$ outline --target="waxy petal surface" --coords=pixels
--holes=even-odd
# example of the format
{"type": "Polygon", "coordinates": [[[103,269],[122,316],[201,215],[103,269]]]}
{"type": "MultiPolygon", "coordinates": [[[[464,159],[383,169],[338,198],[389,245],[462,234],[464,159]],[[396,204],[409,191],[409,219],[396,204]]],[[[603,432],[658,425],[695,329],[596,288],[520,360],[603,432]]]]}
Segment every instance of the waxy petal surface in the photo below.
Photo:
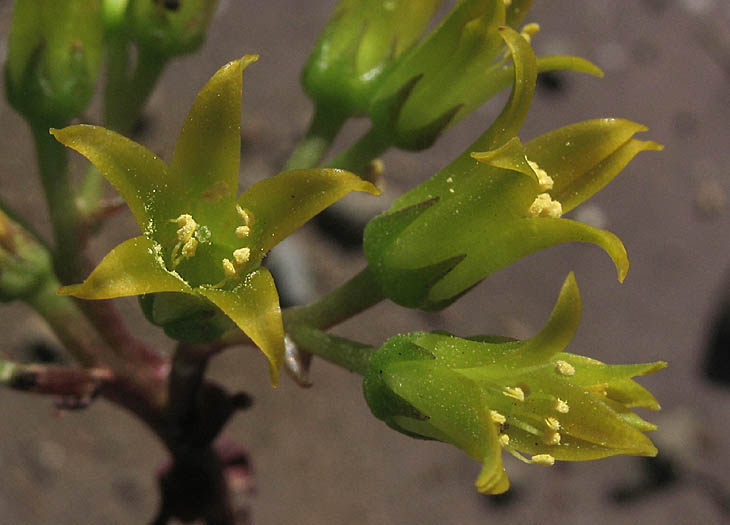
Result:
{"type": "Polygon", "coordinates": [[[284,332],[278,295],[273,278],[268,270],[264,268],[259,268],[245,277],[240,285],[231,290],[208,288],[199,288],[197,292],[210,300],[235,322],[238,327],[259,347],[269,360],[271,381],[274,386],[278,385],[279,370],[283,362],[285,353],[284,342],[284,332]]]}
{"type": "Polygon", "coordinates": [[[106,299],[161,292],[175,292],[192,293],[192,290],[177,274],[167,271],[161,258],[159,245],[147,237],[139,236],[122,243],[109,252],[83,283],[63,287],[58,291],[59,295],[68,295],[83,299],[106,299]]]}

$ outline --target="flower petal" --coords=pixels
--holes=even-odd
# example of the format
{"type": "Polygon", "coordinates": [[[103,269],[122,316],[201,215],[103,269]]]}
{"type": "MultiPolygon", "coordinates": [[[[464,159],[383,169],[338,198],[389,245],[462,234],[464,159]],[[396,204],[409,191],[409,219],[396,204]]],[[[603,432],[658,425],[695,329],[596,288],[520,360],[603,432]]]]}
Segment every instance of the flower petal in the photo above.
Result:
{"type": "Polygon", "coordinates": [[[476,483],[478,490],[483,493],[496,494],[506,491],[509,487],[509,482],[501,460],[501,447],[497,438],[496,426],[489,417],[489,408],[483,395],[473,382],[465,377],[448,369],[435,367],[430,361],[391,362],[383,369],[382,378],[395,394],[411,403],[426,419],[422,421],[399,417],[397,423],[407,430],[417,434],[453,444],[484,465],[476,483]],[[438,385],[438,388],[429,388],[429,385],[438,385]]]}
{"type": "Polygon", "coordinates": [[[210,300],[235,322],[238,327],[259,347],[269,360],[271,381],[274,386],[278,385],[279,370],[284,358],[285,351],[284,344],[284,332],[278,295],[273,278],[267,269],[260,268],[245,277],[240,285],[231,290],[208,288],[198,288],[196,291],[210,300]]]}
{"type": "Polygon", "coordinates": [[[554,180],[554,186],[549,192],[552,198],[560,202],[564,213],[570,210],[596,193],[612,180],[639,152],[647,150],[661,150],[662,146],[652,141],[642,141],[630,139],[635,133],[648,129],[644,126],[624,119],[604,118],[572,124],[547,133],[526,144],[527,157],[538,164],[554,180]]]}
{"type": "Polygon", "coordinates": [[[254,184],[239,197],[239,202],[246,211],[252,214],[251,244],[259,249],[259,260],[274,246],[297,229],[314,216],[351,191],[362,191],[377,195],[381,192],[372,184],[347,171],[335,169],[308,169],[283,172],[254,184]]]}
{"type": "Polygon", "coordinates": [[[143,146],[115,132],[101,127],[89,125],[75,125],[60,129],[51,129],[51,134],[63,144],[75,150],[92,162],[112,185],[119,191],[134,215],[141,230],[150,237],[159,226],[159,220],[163,221],[171,216],[170,206],[174,204],[177,193],[173,191],[167,165],[163,160],[143,146]]]}
{"type": "MultiPolygon", "coordinates": [[[[619,238],[610,232],[592,227],[582,223],[566,219],[538,218],[523,218],[508,223],[500,222],[497,228],[475,228],[483,232],[482,243],[464,243],[458,246],[458,253],[467,253],[467,257],[441,280],[432,287],[429,294],[429,300],[436,303],[449,299],[493,272],[504,267],[520,258],[551,246],[566,242],[589,242],[600,246],[613,260],[617,270],[619,281],[623,282],[628,270],[629,264],[625,249],[619,238]]],[[[467,236],[455,232],[452,247],[457,250],[457,242],[467,240],[467,236]]],[[[432,237],[432,241],[437,245],[444,239],[432,237]]],[[[444,258],[451,253],[443,253],[444,258]]],[[[399,257],[405,262],[401,253],[399,257]]]]}
{"type": "Polygon", "coordinates": [[[124,242],[109,252],[83,283],[63,287],[58,291],[59,295],[68,295],[83,299],[105,299],[160,292],[175,292],[192,293],[192,289],[177,274],[167,271],[161,258],[159,244],[143,236],[138,236],[124,242]]]}
{"type": "MultiPolygon", "coordinates": [[[[187,116],[177,141],[170,168],[171,173],[183,190],[188,200],[193,201],[202,197],[217,207],[228,202],[232,211],[238,183],[241,143],[240,128],[242,100],[242,72],[251,63],[259,58],[255,55],[247,55],[240,59],[230,62],[219,69],[198,94],[187,116]]],[[[198,220],[209,221],[210,217],[203,216],[198,220]]]]}

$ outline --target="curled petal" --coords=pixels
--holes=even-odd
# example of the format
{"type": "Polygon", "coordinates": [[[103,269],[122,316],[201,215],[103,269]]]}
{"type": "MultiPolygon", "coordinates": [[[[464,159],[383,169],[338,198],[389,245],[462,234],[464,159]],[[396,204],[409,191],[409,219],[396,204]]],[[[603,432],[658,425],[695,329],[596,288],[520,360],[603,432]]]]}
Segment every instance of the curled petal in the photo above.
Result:
{"type": "Polygon", "coordinates": [[[649,150],[661,150],[662,146],[652,141],[641,141],[632,139],[633,135],[647,129],[645,126],[623,119],[604,118],[577,123],[560,128],[545,134],[529,142],[525,145],[527,157],[536,163],[549,174],[555,183],[550,193],[552,197],[562,203],[563,212],[567,212],[596,193],[612,180],[639,152],[649,150]]]}

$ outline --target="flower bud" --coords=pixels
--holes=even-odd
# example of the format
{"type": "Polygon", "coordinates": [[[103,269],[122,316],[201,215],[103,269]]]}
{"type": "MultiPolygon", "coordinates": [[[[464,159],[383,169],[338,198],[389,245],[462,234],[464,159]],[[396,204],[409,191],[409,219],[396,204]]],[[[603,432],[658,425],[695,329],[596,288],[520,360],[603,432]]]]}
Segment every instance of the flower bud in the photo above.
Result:
{"type": "Polygon", "coordinates": [[[52,274],[50,256],[48,250],[43,246],[22,226],[0,210],[0,302],[7,302],[18,299],[24,299],[32,296],[43,283],[52,274]]]}
{"type": "Polygon", "coordinates": [[[128,23],[132,36],[142,53],[154,53],[164,58],[191,53],[198,49],[204,40],[207,29],[219,0],[130,0],[131,4],[129,8],[128,23]]]}
{"type": "Polygon", "coordinates": [[[572,273],[566,280],[552,314],[543,330],[532,339],[520,341],[490,336],[465,339],[442,333],[415,333],[399,335],[388,340],[372,359],[364,381],[364,395],[374,415],[396,430],[414,437],[437,440],[455,445],[484,465],[475,485],[480,492],[494,494],[506,491],[510,484],[501,460],[502,448],[529,464],[552,465],[556,460],[579,461],[618,455],[654,456],[658,451],[644,434],[657,428],[631,411],[634,406],[656,410],[660,407],[651,393],[630,378],[655,372],[667,366],[665,362],[631,365],[607,365],[589,358],[563,352],[577,329],[581,309],[578,289],[572,273]]]}
{"type": "Polygon", "coordinates": [[[61,2],[54,0],[16,0],[8,45],[8,58],[5,71],[7,94],[10,104],[26,118],[52,124],[64,123],[81,113],[87,106],[95,90],[103,49],[103,27],[101,15],[101,0],[69,0],[61,2]]]}
{"type": "Polygon", "coordinates": [[[306,91],[315,101],[318,106],[327,107],[329,111],[347,115],[365,115],[373,95],[392,65],[420,38],[441,0],[342,0],[319,38],[302,72],[302,83],[306,91]]]}

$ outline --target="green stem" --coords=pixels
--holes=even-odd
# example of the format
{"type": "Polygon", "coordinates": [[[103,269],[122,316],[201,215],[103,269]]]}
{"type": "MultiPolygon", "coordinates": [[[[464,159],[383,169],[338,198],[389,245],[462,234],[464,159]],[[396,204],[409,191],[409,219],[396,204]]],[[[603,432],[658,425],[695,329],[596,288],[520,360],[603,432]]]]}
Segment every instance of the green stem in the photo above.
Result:
{"type": "Polygon", "coordinates": [[[137,56],[137,63],[134,71],[129,77],[129,42],[124,35],[116,34],[108,36],[108,71],[104,97],[104,126],[123,134],[129,134],[143,109],[166,64],[166,59],[148,50],[140,51],[137,56]]]}
{"type": "Polygon", "coordinates": [[[306,325],[319,329],[326,329],[346,320],[373,306],[385,298],[373,277],[370,269],[367,267],[354,277],[344,284],[315,302],[305,306],[295,307],[283,311],[284,324],[287,331],[298,325],[306,325]]]}
{"type": "Polygon", "coordinates": [[[73,282],[83,276],[85,270],[80,263],[80,253],[79,216],[69,179],[67,149],[50,135],[48,125],[37,122],[32,122],[31,127],[35,143],[41,178],[54,231],[54,267],[58,276],[65,283],[73,282]]]}
{"type": "Polygon", "coordinates": [[[64,346],[74,357],[79,363],[86,367],[97,366],[102,363],[109,360],[107,355],[103,355],[105,344],[100,340],[95,331],[88,323],[86,318],[73,299],[69,297],[56,295],[60,284],[55,278],[49,276],[35,291],[32,295],[25,298],[26,302],[47,322],[64,346]]]}
{"type": "Polygon", "coordinates": [[[359,175],[365,173],[370,163],[390,148],[391,144],[389,138],[372,127],[370,130],[351,146],[330,161],[326,163],[328,167],[343,169],[354,172],[359,175]]]}
{"type": "Polygon", "coordinates": [[[299,142],[295,148],[285,166],[284,170],[313,168],[319,164],[326,154],[335,138],[346,121],[348,116],[321,106],[317,106],[310,126],[306,134],[299,142]]]}
{"type": "Polygon", "coordinates": [[[289,331],[289,335],[298,347],[330,362],[353,372],[363,375],[367,372],[370,361],[375,351],[374,347],[332,335],[306,325],[296,325],[289,331]]]}

